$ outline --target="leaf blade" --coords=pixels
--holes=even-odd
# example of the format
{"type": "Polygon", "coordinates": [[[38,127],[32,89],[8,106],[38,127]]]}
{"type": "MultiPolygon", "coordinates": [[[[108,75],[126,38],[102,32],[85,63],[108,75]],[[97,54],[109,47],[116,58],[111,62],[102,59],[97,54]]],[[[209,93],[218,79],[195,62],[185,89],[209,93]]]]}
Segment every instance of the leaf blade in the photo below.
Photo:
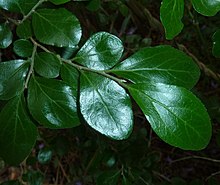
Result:
{"type": "Polygon", "coordinates": [[[4,24],[0,24],[0,48],[1,48],[3,49],[8,47],[12,42],[12,40],[13,36],[11,31],[6,23],[4,24]]]}

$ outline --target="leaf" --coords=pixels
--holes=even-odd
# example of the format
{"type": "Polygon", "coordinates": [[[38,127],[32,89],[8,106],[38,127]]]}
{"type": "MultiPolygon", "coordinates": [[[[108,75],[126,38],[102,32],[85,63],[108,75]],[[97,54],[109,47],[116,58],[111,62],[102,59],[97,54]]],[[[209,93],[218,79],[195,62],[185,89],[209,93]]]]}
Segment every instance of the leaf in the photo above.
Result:
{"type": "Polygon", "coordinates": [[[32,55],[33,49],[33,45],[29,40],[23,39],[18,39],[20,40],[16,40],[13,44],[14,45],[13,49],[16,54],[21,57],[30,57],[32,55]]]}
{"type": "Polygon", "coordinates": [[[76,98],[72,89],[72,88],[67,85],[63,82],[58,80],[52,79],[48,79],[37,77],[32,77],[29,83],[28,92],[28,105],[30,112],[36,121],[48,128],[70,128],[79,125],[79,120],[77,115],[76,98]]]}
{"type": "Polygon", "coordinates": [[[40,150],[37,156],[38,162],[41,164],[45,164],[49,163],[50,159],[51,161],[52,155],[52,150],[51,150],[48,148],[44,148],[40,150]]]}
{"type": "Polygon", "coordinates": [[[39,52],[41,53],[37,53],[34,60],[34,68],[37,73],[42,76],[46,78],[55,78],[59,76],[60,69],[61,65],[60,61],[54,54],[45,52],[39,52]]]}
{"type": "Polygon", "coordinates": [[[74,47],[79,43],[82,33],[79,21],[78,20],[72,13],[63,8],[59,8],[61,9],[41,9],[37,11],[33,14],[33,18],[32,21],[33,25],[34,33],[37,39],[41,42],[45,44],[52,45],[60,47],[74,47]]]}
{"type": "Polygon", "coordinates": [[[123,47],[122,42],[120,39],[113,35],[105,32],[98,32],[89,38],[88,40],[79,51],[76,56],[76,61],[92,69],[101,70],[108,69],[114,66],[118,61],[121,57],[123,52],[123,47]]]}
{"type": "Polygon", "coordinates": [[[0,48],[1,48],[3,49],[8,47],[12,42],[12,38],[13,36],[11,31],[6,23],[4,24],[0,24],[0,48]]]}
{"type": "Polygon", "coordinates": [[[214,16],[220,9],[220,1],[218,0],[192,0],[192,3],[195,10],[199,13],[205,16],[214,16]]]}
{"type": "Polygon", "coordinates": [[[84,118],[91,127],[101,133],[109,137],[114,139],[121,140],[127,138],[130,134],[132,130],[133,124],[133,116],[130,99],[128,95],[124,89],[115,82],[109,79],[104,77],[97,74],[86,72],[82,72],[80,79],[80,109],[82,114],[84,118]]]}
{"type": "Polygon", "coordinates": [[[10,100],[3,109],[0,114],[0,148],[1,148],[0,152],[0,156],[8,163],[12,165],[17,165],[23,161],[29,154],[31,150],[35,143],[37,136],[37,129],[33,122],[30,119],[26,109],[25,101],[23,95],[19,95],[10,100]]]}
{"type": "Polygon", "coordinates": [[[184,25],[183,24],[181,20],[183,18],[184,12],[184,0],[163,0],[160,9],[160,18],[162,23],[165,28],[166,35],[166,39],[170,40],[172,39],[180,33],[184,25]]]}
{"type": "Polygon", "coordinates": [[[118,182],[120,175],[120,171],[116,170],[110,170],[112,171],[107,171],[102,173],[102,174],[98,176],[97,180],[96,184],[97,182],[97,185],[117,185],[118,183],[118,182]]]}
{"type": "Polygon", "coordinates": [[[29,65],[29,63],[28,61],[20,60],[11,60],[13,61],[1,62],[0,65],[0,72],[1,70],[0,77],[0,99],[3,100],[7,100],[17,95],[22,91],[24,90],[24,86],[25,80],[29,65]]]}
{"type": "Polygon", "coordinates": [[[27,170],[29,171],[25,174],[23,174],[23,181],[26,181],[28,185],[42,185],[45,178],[43,174],[39,171],[27,170]]]}
{"type": "Polygon", "coordinates": [[[220,29],[218,30],[214,33],[214,34],[212,38],[213,42],[213,50],[212,51],[214,56],[216,57],[220,57],[220,29]]]}
{"type": "Polygon", "coordinates": [[[150,123],[152,128],[160,138],[169,144],[173,146],[178,147],[185,150],[198,150],[202,149],[206,147],[210,139],[211,135],[211,126],[210,119],[206,110],[202,103],[189,91],[184,88],[175,86],[158,83],[151,83],[147,84],[134,84],[129,86],[129,91],[131,95],[140,107],[145,115],[147,119],[150,123]]]}
{"type": "Polygon", "coordinates": [[[31,22],[28,20],[25,21],[17,26],[16,30],[16,34],[17,34],[19,38],[23,39],[27,39],[31,37],[32,37],[33,33],[32,32],[31,22]]]}
{"type": "Polygon", "coordinates": [[[23,14],[24,15],[28,13],[37,3],[40,0],[0,0],[0,8],[2,8],[9,11],[14,12],[18,12],[23,14]]]}
{"type": "Polygon", "coordinates": [[[6,181],[0,184],[1,185],[21,185],[21,183],[17,180],[8,180],[10,181],[6,181]]]}
{"type": "Polygon", "coordinates": [[[164,45],[166,46],[161,46],[145,48],[140,50],[136,53],[124,61],[120,63],[110,71],[115,74],[124,78],[128,79],[134,83],[148,83],[149,81],[162,83],[180,86],[182,86],[189,89],[193,87],[197,82],[199,78],[200,72],[198,67],[191,58],[182,52],[171,47],[164,45]]]}
{"type": "Polygon", "coordinates": [[[51,2],[56,5],[64,4],[68,2],[70,2],[70,0],[48,0],[51,2]]]}

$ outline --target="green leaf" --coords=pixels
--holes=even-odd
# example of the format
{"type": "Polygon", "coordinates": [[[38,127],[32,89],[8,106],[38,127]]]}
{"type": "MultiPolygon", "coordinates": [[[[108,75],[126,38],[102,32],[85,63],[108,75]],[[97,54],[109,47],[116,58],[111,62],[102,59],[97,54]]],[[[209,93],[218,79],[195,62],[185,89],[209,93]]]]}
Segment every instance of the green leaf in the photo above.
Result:
{"type": "Polygon", "coordinates": [[[117,185],[119,180],[120,175],[120,171],[116,170],[111,170],[113,171],[108,171],[104,172],[100,175],[98,176],[96,184],[97,182],[97,185],[117,185]]]}
{"type": "Polygon", "coordinates": [[[9,180],[11,181],[6,181],[0,184],[1,185],[21,185],[21,183],[17,180],[9,180]]]}
{"type": "Polygon", "coordinates": [[[65,3],[70,2],[70,0],[48,0],[51,2],[56,5],[64,4],[65,3]]]}
{"type": "Polygon", "coordinates": [[[46,78],[55,78],[59,76],[60,69],[61,65],[60,61],[54,54],[45,52],[41,52],[36,54],[34,62],[34,68],[38,74],[46,78]]]}
{"type": "Polygon", "coordinates": [[[13,165],[17,165],[23,161],[29,154],[31,150],[35,143],[37,136],[37,129],[33,122],[30,119],[26,109],[25,101],[23,95],[20,95],[13,98],[13,99],[8,102],[0,114],[0,148],[1,148],[0,152],[0,156],[8,163],[13,165]]]}
{"type": "Polygon", "coordinates": [[[45,179],[43,174],[39,171],[28,170],[28,171],[27,173],[23,175],[23,181],[26,181],[28,185],[42,185],[44,180],[45,179]]]}
{"type": "Polygon", "coordinates": [[[44,148],[40,150],[37,156],[37,158],[40,164],[46,164],[51,160],[52,156],[52,150],[51,150],[48,148],[44,148]]]}
{"type": "Polygon", "coordinates": [[[0,0],[0,8],[2,8],[9,11],[14,12],[18,12],[23,14],[24,15],[28,13],[37,3],[40,0],[0,0]]]}
{"type": "Polygon", "coordinates": [[[92,69],[101,70],[108,69],[114,66],[118,61],[121,57],[123,52],[123,47],[122,42],[120,39],[113,35],[105,32],[98,32],[89,38],[88,40],[79,51],[76,56],[76,61],[92,69]]]}
{"type": "Polygon", "coordinates": [[[80,109],[82,114],[84,118],[90,126],[99,132],[111,138],[119,140],[127,138],[130,134],[132,130],[133,124],[133,116],[130,99],[128,95],[124,89],[115,82],[109,79],[104,77],[97,74],[86,72],[82,72],[80,79],[80,109]]]}
{"type": "Polygon", "coordinates": [[[173,146],[178,147],[185,150],[198,150],[202,149],[206,147],[210,139],[211,135],[211,126],[210,119],[206,110],[202,103],[189,91],[184,88],[175,86],[158,83],[153,83],[146,84],[136,84],[130,85],[128,90],[134,99],[140,107],[145,115],[147,119],[150,123],[152,128],[162,140],[173,146]]]}
{"type": "Polygon", "coordinates": [[[180,33],[184,25],[183,24],[181,20],[184,14],[184,0],[163,0],[160,9],[160,18],[162,23],[165,28],[166,38],[170,40],[172,39],[180,33]]]}
{"type": "Polygon", "coordinates": [[[41,42],[45,44],[52,45],[60,47],[73,47],[77,45],[79,43],[82,33],[79,21],[78,20],[72,13],[63,8],[59,8],[61,9],[41,9],[37,11],[33,14],[33,20],[32,20],[34,32],[37,39],[41,42]]]}
{"type": "Polygon", "coordinates": [[[22,60],[11,60],[13,61],[1,62],[0,65],[0,72],[1,70],[0,77],[0,99],[3,100],[7,100],[15,96],[24,90],[24,86],[25,80],[29,65],[29,62],[22,60]]]}
{"type": "Polygon", "coordinates": [[[90,0],[87,6],[85,7],[90,11],[97,11],[101,6],[101,0],[90,0]]]}
{"type": "Polygon", "coordinates": [[[220,29],[218,30],[214,33],[214,34],[212,38],[213,42],[213,50],[212,51],[214,56],[216,57],[220,57],[220,29]]]}
{"type": "Polygon", "coordinates": [[[33,33],[32,32],[31,22],[28,20],[25,21],[17,26],[16,31],[16,32],[19,38],[20,37],[22,39],[27,39],[31,37],[32,37],[33,33]]]}
{"type": "Polygon", "coordinates": [[[8,47],[12,42],[12,38],[13,36],[11,31],[6,23],[4,24],[0,24],[0,48],[1,48],[3,49],[8,47]]]}
{"type": "Polygon", "coordinates": [[[192,0],[192,3],[195,10],[199,13],[205,16],[214,16],[220,9],[220,1],[218,0],[192,0]]]}
{"type": "Polygon", "coordinates": [[[110,71],[113,73],[129,80],[135,83],[148,83],[149,81],[181,86],[185,87],[189,89],[193,87],[197,82],[199,78],[200,72],[198,67],[191,58],[182,52],[173,48],[169,46],[159,46],[155,47],[151,47],[142,49],[124,61],[120,63],[114,68],[110,71]]]}
{"type": "Polygon", "coordinates": [[[32,55],[33,49],[33,45],[29,40],[23,39],[18,39],[20,40],[16,40],[13,44],[13,49],[16,54],[21,57],[30,57],[32,55]]]}
{"type": "Polygon", "coordinates": [[[29,83],[28,92],[28,106],[31,113],[35,120],[46,127],[51,128],[68,128],[73,127],[79,125],[79,120],[77,115],[76,98],[74,95],[73,89],[61,81],[53,79],[49,79],[37,77],[32,77],[29,83]]]}

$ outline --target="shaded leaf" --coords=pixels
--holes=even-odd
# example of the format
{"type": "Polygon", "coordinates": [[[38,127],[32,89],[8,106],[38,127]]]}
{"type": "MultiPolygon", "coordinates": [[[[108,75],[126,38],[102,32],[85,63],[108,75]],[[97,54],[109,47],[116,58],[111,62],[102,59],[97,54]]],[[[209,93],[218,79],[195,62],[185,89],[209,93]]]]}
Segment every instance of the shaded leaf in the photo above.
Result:
{"type": "Polygon", "coordinates": [[[119,180],[120,175],[120,171],[116,170],[111,170],[113,171],[108,171],[104,172],[100,175],[98,176],[96,184],[97,182],[97,185],[117,185],[119,180]]]}
{"type": "Polygon", "coordinates": [[[25,101],[23,95],[19,95],[10,100],[3,109],[0,114],[0,148],[1,148],[0,152],[0,156],[8,163],[13,165],[17,165],[23,161],[29,154],[31,150],[35,143],[37,136],[37,129],[33,122],[30,119],[26,109],[25,101]]]}
{"type": "Polygon", "coordinates": [[[218,30],[214,33],[214,34],[212,38],[213,42],[213,50],[212,51],[214,56],[216,57],[220,57],[220,29],[218,30]]]}
{"type": "Polygon", "coordinates": [[[13,48],[14,52],[19,56],[22,57],[30,57],[32,55],[33,49],[33,45],[29,40],[23,39],[18,39],[20,40],[16,40],[13,44],[14,47],[13,48]]]}
{"type": "Polygon", "coordinates": [[[115,82],[109,79],[94,73],[82,72],[80,79],[80,109],[82,114],[84,118],[90,126],[99,132],[111,138],[119,140],[127,138],[130,134],[132,130],[133,124],[133,116],[130,99],[128,95],[124,89],[115,82]]]}
{"type": "Polygon", "coordinates": [[[110,71],[117,75],[130,80],[135,83],[148,83],[149,81],[175,85],[185,87],[190,89],[196,84],[199,78],[200,72],[198,67],[189,56],[180,51],[169,46],[159,46],[155,47],[151,47],[142,49],[124,61],[120,63],[110,71]]]}
{"type": "Polygon", "coordinates": [[[33,14],[33,20],[32,20],[34,32],[37,39],[41,42],[45,44],[52,45],[60,47],[74,47],[79,43],[82,33],[79,21],[78,20],[72,13],[63,8],[59,8],[61,9],[41,9],[37,11],[33,14]]]}
{"type": "Polygon", "coordinates": [[[206,110],[200,100],[195,97],[192,93],[185,89],[180,87],[169,85],[154,83],[148,84],[134,84],[129,86],[129,92],[140,107],[144,113],[147,119],[150,123],[152,128],[162,140],[173,146],[178,147],[182,149],[189,150],[198,150],[202,149],[206,147],[210,139],[211,135],[211,128],[210,119],[206,110]]]}
{"type": "Polygon", "coordinates": [[[70,1],[71,0],[48,0],[51,2],[56,5],[58,5],[66,3],[70,1]]]}
{"type": "Polygon", "coordinates": [[[6,23],[4,24],[0,24],[0,48],[7,48],[12,42],[12,38],[13,36],[11,31],[6,23]]]}
{"type": "Polygon", "coordinates": [[[1,185],[21,185],[21,183],[17,180],[9,180],[11,181],[6,181],[0,184],[1,185]]]}
{"type": "Polygon", "coordinates": [[[31,22],[28,20],[25,21],[17,26],[16,31],[16,32],[19,38],[20,37],[22,39],[27,39],[31,37],[33,35],[31,26],[31,22]]]}
{"type": "Polygon", "coordinates": [[[51,160],[52,156],[52,150],[51,150],[48,148],[44,148],[40,150],[37,156],[38,162],[41,164],[46,164],[51,160]]]}
{"type": "Polygon", "coordinates": [[[23,175],[23,181],[26,181],[28,185],[41,185],[43,184],[44,176],[40,171],[38,171],[28,170],[28,171],[27,173],[23,175]]]}
{"type": "Polygon", "coordinates": [[[76,98],[74,95],[73,89],[61,81],[53,79],[49,79],[43,78],[35,77],[30,80],[28,90],[28,106],[31,113],[35,120],[46,127],[51,128],[68,128],[73,127],[79,125],[79,120],[77,114],[76,102],[76,98]]]}
{"type": "Polygon", "coordinates": [[[25,80],[29,65],[29,62],[22,60],[11,60],[13,61],[1,62],[0,65],[0,72],[1,70],[0,77],[0,99],[5,100],[7,100],[15,96],[24,90],[24,86],[25,80]]]}
{"type": "Polygon", "coordinates": [[[113,35],[105,32],[98,32],[89,38],[87,41],[79,51],[76,56],[76,61],[92,69],[101,70],[108,69],[114,66],[118,61],[121,57],[123,52],[123,47],[122,42],[120,39],[113,35]]]}

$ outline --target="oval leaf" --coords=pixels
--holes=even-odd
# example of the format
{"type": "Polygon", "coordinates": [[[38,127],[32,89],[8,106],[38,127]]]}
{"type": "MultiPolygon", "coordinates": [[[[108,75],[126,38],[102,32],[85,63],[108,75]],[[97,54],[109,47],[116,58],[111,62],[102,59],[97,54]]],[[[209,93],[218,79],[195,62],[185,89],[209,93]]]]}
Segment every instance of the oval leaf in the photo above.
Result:
{"type": "Polygon", "coordinates": [[[127,138],[130,134],[132,130],[133,124],[133,116],[130,99],[128,95],[123,88],[113,81],[109,79],[99,75],[93,73],[83,72],[80,79],[80,109],[82,114],[84,118],[90,126],[99,132],[111,138],[119,140],[127,138]]]}
{"type": "Polygon", "coordinates": [[[23,57],[30,57],[32,55],[33,49],[33,44],[28,40],[24,39],[20,39],[16,41],[13,44],[14,47],[13,48],[14,51],[18,56],[23,57]]]}
{"type": "Polygon", "coordinates": [[[61,65],[60,61],[55,55],[51,53],[41,52],[42,53],[37,53],[35,57],[34,63],[34,67],[37,73],[42,76],[46,78],[55,78],[59,76],[60,69],[61,65]]]}
{"type": "Polygon", "coordinates": [[[28,106],[31,113],[35,120],[46,127],[51,128],[68,128],[73,127],[79,125],[79,120],[77,115],[76,98],[72,89],[63,82],[58,80],[35,77],[30,80],[28,90],[28,106]]]}
{"type": "Polygon", "coordinates": [[[7,24],[0,24],[0,48],[1,48],[3,49],[8,47],[12,42],[12,33],[7,24]]]}
{"type": "Polygon", "coordinates": [[[5,100],[7,100],[15,96],[24,90],[24,86],[25,80],[29,65],[29,62],[22,60],[12,60],[14,61],[1,62],[0,65],[0,99],[5,100]]]}
{"type": "Polygon", "coordinates": [[[123,47],[122,42],[120,39],[113,35],[105,32],[99,32],[90,37],[86,43],[84,45],[79,51],[76,56],[76,61],[92,69],[101,70],[108,69],[114,66],[118,61],[121,57],[123,52],[123,47]]]}
{"type": "Polygon", "coordinates": [[[220,57],[220,29],[218,30],[214,33],[214,34],[212,38],[213,42],[213,50],[212,51],[214,56],[216,57],[220,57]]]}
{"type": "Polygon", "coordinates": [[[135,83],[148,83],[148,81],[156,82],[181,86],[191,89],[197,82],[199,78],[200,72],[198,67],[189,56],[180,51],[173,48],[169,46],[158,46],[156,47],[151,47],[142,49],[124,61],[120,63],[114,68],[110,71],[113,73],[122,77],[130,80],[135,83]]]}
{"type": "Polygon", "coordinates": [[[45,44],[52,45],[60,47],[73,47],[77,45],[79,43],[82,33],[79,21],[78,20],[72,13],[63,8],[59,8],[61,9],[41,9],[37,11],[33,14],[33,27],[36,38],[41,42],[45,44]]]}
{"type": "Polygon", "coordinates": [[[195,10],[199,13],[206,16],[214,16],[220,9],[220,1],[218,0],[192,0],[192,3],[195,10]]]}
{"type": "Polygon", "coordinates": [[[71,0],[48,0],[51,2],[56,5],[64,4],[70,1],[71,0]]]}
{"type": "Polygon", "coordinates": [[[195,97],[191,92],[183,88],[175,86],[155,83],[147,84],[134,84],[129,87],[129,91],[134,99],[140,107],[145,115],[147,119],[150,123],[152,128],[162,140],[173,146],[178,147],[185,150],[200,150],[206,147],[209,142],[211,135],[211,126],[210,119],[206,110],[200,100],[195,97]]]}
{"type": "Polygon", "coordinates": [[[162,23],[165,28],[166,38],[170,40],[180,33],[184,25],[183,24],[181,20],[184,14],[184,0],[163,0],[160,9],[160,18],[162,23]]]}
{"type": "Polygon", "coordinates": [[[13,165],[17,165],[23,161],[29,154],[35,143],[37,136],[37,129],[33,122],[30,119],[26,109],[25,101],[23,95],[19,95],[14,98],[7,103],[0,114],[0,131],[1,129],[0,136],[0,156],[8,163],[13,165]]]}
{"type": "Polygon", "coordinates": [[[27,39],[31,37],[32,37],[33,33],[32,32],[31,22],[28,20],[25,21],[17,26],[16,31],[17,34],[19,38],[23,39],[27,39]]]}

